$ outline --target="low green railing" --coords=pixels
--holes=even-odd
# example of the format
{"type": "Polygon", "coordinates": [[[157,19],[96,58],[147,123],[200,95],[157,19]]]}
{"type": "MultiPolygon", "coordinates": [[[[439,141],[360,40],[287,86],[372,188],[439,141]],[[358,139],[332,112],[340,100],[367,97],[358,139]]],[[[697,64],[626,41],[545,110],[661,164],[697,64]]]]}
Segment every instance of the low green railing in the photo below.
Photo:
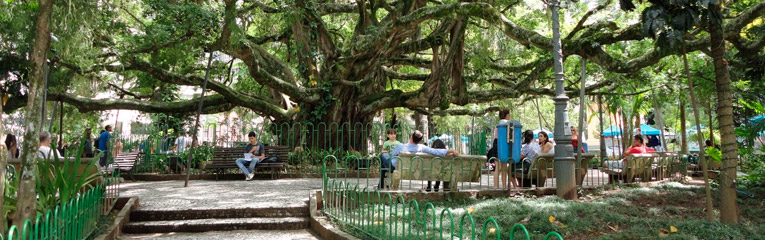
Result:
{"type": "MultiPolygon", "coordinates": [[[[492,218],[488,219],[483,223],[481,233],[477,234],[475,220],[470,213],[466,213],[456,218],[450,209],[444,209],[437,215],[435,207],[431,202],[426,202],[422,210],[418,201],[413,199],[408,201],[402,196],[393,197],[389,192],[383,193],[366,188],[360,189],[358,185],[332,179],[327,179],[322,193],[322,212],[342,225],[350,227],[374,239],[465,239],[502,239],[503,234],[500,225],[492,218]]],[[[520,234],[522,239],[530,239],[530,235],[524,226],[516,223],[507,234],[511,240],[520,234]]],[[[564,239],[557,233],[551,232],[546,235],[544,239],[564,239]]]]}
{"type": "MultiPolygon", "coordinates": [[[[418,201],[413,199],[408,201],[402,196],[393,197],[389,191],[384,193],[344,181],[334,179],[328,176],[344,172],[343,177],[347,179],[347,169],[342,166],[338,166],[337,158],[333,156],[326,156],[322,170],[323,175],[322,202],[322,212],[339,223],[361,232],[370,238],[377,239],[444,239],[446,235],[450,239],[458,238],[481,239],[502,239],[502,232],[498,223],[492,217],[483,223],[481,235],[477,234],[475,220],[469,212],[460,216],[456,226],[454,214],[448,209],[444,209],[437,215],[435,207],[431,202],[426,202],[422,211],[418,201]],[[327,160],[334,160],[332,170],[327,169],[327,160]]],[[[514,239],[519,232],[525,240],[531,238],[524,225],[516,224],[509,230],[509,239],[514,239]]],[[[545,236],[544,240],[556,238],[562,240],[563,238],[557,232],[550,232],[545,236]]],[[[368,169],[360,169],[368,172],[368,169]]]]}
{"type": "Polygon", "coordinates": [[[15,225],[10,227],[6,236],[0,235],[0,239],[17,240],[59,239],[70,240],[86,239],[97,229],[97,225],[100,217],[107,214],[114,206],[118,197],[119,191],[119,171],[114,171],[111,175],[107,175],[102,182],[73,199],[45,212],[45,214],[38,214],[34,221],[28,220],[23,223],[20,227],[15,225]]]}

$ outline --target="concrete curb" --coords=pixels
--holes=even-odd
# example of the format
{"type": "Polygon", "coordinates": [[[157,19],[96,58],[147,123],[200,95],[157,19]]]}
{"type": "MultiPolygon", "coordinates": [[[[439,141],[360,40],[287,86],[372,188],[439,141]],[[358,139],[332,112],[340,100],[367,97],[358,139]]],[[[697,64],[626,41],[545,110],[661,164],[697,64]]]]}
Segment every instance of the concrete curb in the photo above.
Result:
{"type": "Polygon", "coordinates": [[[129,221],[130,217],[130,212],[135,209],[139,206],[139,201],[138,197],[132,197],[130,198],[122,198],[118,199],[115,209],[120,209],[120,210],[112,225],[107,229],[106,233],[100,235],[94,238],[96,240],[114,240],[122,234],[122,230],[124,225],[129,221]]]}
{"type": "Polygon", "coordinates": [[[336,228],[331,223],[327,217],[321,215],[319,211],[321,201],[320,199],[321,191],[319,190],[314,193],[310,193],[309,207],[310,213],[310,229],[317,235],[322,239],[345,240],[360,240],[357,238],[336,228]]]}

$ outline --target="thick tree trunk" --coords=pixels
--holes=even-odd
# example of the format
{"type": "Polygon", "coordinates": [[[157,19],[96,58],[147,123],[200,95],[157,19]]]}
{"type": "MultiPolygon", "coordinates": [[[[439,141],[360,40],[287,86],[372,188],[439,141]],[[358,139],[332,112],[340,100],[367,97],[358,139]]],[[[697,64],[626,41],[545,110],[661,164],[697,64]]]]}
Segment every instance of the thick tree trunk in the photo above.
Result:
{"type": "Polygon", "coordinates": [[[45,74],[45,67],[46,57],[50,47],[50,43],[51,33],[49,27],[49,23],[52,10],[52,2],[49,0],[41,0],[38,2],[39,10],[35,23],[35,36],[34,43],[31,54],[32,69],[29,83],[28,98],[26,116],[26,129],[24,137],[23,148],[20,158],[22,163],[16,210],[16,223],[23,223],[27,220],[33,221],[36,214],[36,183],[35,179],[37,154],[36,153],[39,143],[39,134],[43,127],[40,121],[41,111],[36,111],[43,106],[43,98],[45,74]]]}
{"type": "Polygon", "coordinates": [[[721,133],[722,159],[722,168],[720,176],[720,219],[722,223],[729,224],[738,224],[738,219],[737,199],[735,187],[738,153],[738,149],[733,118],[733,102],[730,87],[730,78],[727,61],[725,58],[725,48],[724,35],[722,25],[722,18],[717,19],[715,16],[722,16],[720,2],[717,4],[710,4],[710,11],[712,12],[709,23],[709,29],[711,50],[711,54],[715,71],[718,107],[717,105],[717,117],[721,133]]]}
{"type": "Polygon", "coordinates": [[[681,99],[680,100],[680,105],[679,103],[680,113],[680,132],[681,138],[680,145],[680,153],[683,154],[688,154],[689,152],[687,137],[686,118],[686,112],[685,103],[686,102],[681,99]]]}

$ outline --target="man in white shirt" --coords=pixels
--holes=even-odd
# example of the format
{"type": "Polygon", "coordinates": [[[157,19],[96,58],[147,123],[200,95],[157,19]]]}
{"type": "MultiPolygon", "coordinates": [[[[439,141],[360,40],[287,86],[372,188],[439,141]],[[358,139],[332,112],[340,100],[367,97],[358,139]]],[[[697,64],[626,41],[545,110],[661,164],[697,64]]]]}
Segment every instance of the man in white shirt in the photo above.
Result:
{"type": "Polygon", "coordinates": [[[178,137],[175,141],[175,146],[174,144],[173,150],[177,153],[181,153],[185,152],[185,151],[190,144],[189,140],[186,136],[185,131],[181,130],[181,131],[178,137]]]}
{"type": "Polygon", "coordinates": [[[51,134],[45,131],[42,131],[39,136],[39,141],[38,158],[42,158],[44,160],[55,160],[56,158],[61,159],[63,158],[60,153],[56,149],[52,149],[50,146],[51,142],[51,134]]]}
{"type": "MultiPolygon", "coordinates": [[[[391,174],[395,171],[399,153],[403,152],[414,153],[422,152],[440,157],[444,157],[448,154],[452,154],[454,157],[458,157],[459,153],[455,150],[439,149],[434,149],[421,144],[423,138],[423,134],[419,130],[415,130],[411,136],[408,144],[399,144],[394,148],[390,154],[386,153],[381,154],[381,169],[390,169],[391,174]]],[[[385,174],[387,170],[381,170],[381,176],[378,188],[383,189],[384,185],[385,174]]]]}

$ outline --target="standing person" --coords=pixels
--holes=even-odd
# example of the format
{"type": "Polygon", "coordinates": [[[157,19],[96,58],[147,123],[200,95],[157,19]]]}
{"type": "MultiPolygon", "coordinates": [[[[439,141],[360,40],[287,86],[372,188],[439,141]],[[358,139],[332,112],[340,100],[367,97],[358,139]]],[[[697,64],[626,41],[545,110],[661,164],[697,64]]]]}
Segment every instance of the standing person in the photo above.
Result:
{"type": "MultiPolygon", "coordinates": [[[[432,142],[431,147],[434,149],[448,149],[445,143],[440,139],[436,139],[436,140],[432,142]]],[[[434,189],[433,187],[434,192],[438,192],[439,190],[440,185],[441,181],[435,181],[434,189]]],[[[427,186],[425,191],[430,193],[431,189],[431,181],[428,181],[427,186]]],[[[447,181],[443,181],[444,183],[444,187],[445,191],[448,191],[449,187],[449,182],[447,181]]]]}
{"type": "Polygon", "coordinates": [[[397,146],[402,144],[397,140],[397,134],[395,129],[391,128],[386,131],[388,140],[384,142],[382,151],[380,155],[381,165],[381,179],[378,185],[378,189],[383,189],[385,176],[387,172],[391,172],[391,174],[395,170],[395,166],[392,164],[390,155],[397,146]]]}
{"type": "Polygon", "coordinates": [[[93,143],[93,147],[95,148],[96,152],[95,151],[94,155],[98,153],[98,148],[99,140],[100,136],[106,131],[103,129],[101,129],[99,133],[98,132],[98,136],[97,134],[95,140],[93,143]]]}
{"type": "Polygon", "coordinates": [[[56,158],[61,159],[62,159],[62,157],[58,150],[50,148],[51,140],[51,134],[45,131],[42,131],[39,135],[39,139],[38,158],[42,158],[44,160],[56,160],[56,158]]]}
{"type": "Polygon", "coordinates": [[[176,138],[175,143],[172,150],[179,154],[184,152],[190,144],[189,139],[186,135],[185,131],[181,130],[179,134],[178,138],[176,138]]]}
{"type": "Polygon", "coordinates": [[[102,154],[99,160],[99,163],[102,168],[106,167],[109,153],[108,152],[108,144],[111,136],[112,128],[110,125],[107,125],[99,137],[97,142],[98,144],[98,149],[102,154]]]}
{"type": "Polygon", "coordinates": [[[85,131],[83,138],[84,148],[83,147],[82,157],[86,158],[90,158],[94,157],[93,147],[94,145],[92,137],[92,130],[89,126],[85,131]]]}
{"type": "Polygon", "coordinates": [[[245,176],[245,181],[250,181],[254,176],[254,169],[257,163],[263,160],[265,157],[264,147],[263,144],[258,142],[256,134],[253,132],[249,132],[248,136],[249,144],[245,148],[245,157],[236,160],[236,165],[241,169],[245,176]],[[249,165],[245,168],[245,164],[249,165]]]}
{"type": "Polygon", "coordinates": [[[580,150],[584,153],[584,148],[582,145],[580,148],[578,137],[577,130],[575,127],[571,126],[570,128],[572,137],[571,138],[573,148],[575,153],[580,150]]]}
{"type": "MultiPolygon", "coordinates": [[[[497,188],[499,187],[500,178],[502,178],[502,187],[503,189],[507,188],[508,182],[510,176],[508,164],[509,159],[504,159],[503,161],[501,158],[499,163],[495,163],[496,170],[494,172],[494,187],[497,188]]],[[[499,119],[500,117],[499,123],[502,123],[511,120],[510,110],[505,108],[499,111],[499,119]]],[[[497,139],[498,135],[498,130],[495,126],[494,131],[494,138],[497,139]]],[[[516,187],[515,180],[510,182],[516,187]]]]}
{"type": "Polygon", "coordinates": [[[18,143],[15,135],[11,134],[7,134],[5,141],[5,144],[7,148],[8,154],[7,158],[10,160],[10,159],[19,157],[20,153],[18,146],[18,143]]]}
{"type": "Polygon", "coordinates": [[[551,141],[550,142],[549,136],[546,132],[542,131],[541,130],[538,134],[538,139],[540,147],[541,152],[539,153],[554,153],[554,146],[551,141]]]}

